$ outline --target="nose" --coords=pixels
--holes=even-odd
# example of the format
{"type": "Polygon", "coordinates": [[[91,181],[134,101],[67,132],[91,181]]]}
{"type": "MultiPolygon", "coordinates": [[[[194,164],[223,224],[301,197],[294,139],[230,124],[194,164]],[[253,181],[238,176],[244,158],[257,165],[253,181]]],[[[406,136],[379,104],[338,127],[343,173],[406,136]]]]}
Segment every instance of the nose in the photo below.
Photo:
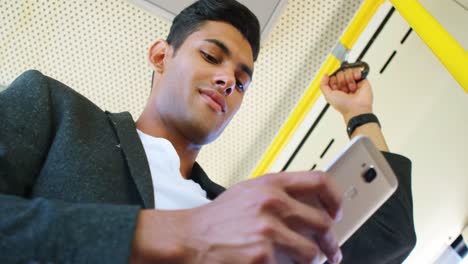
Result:
{"type": "Polygon", "coordinates": [[[215,77],[214,83],[216,87],[224,96],[228,96],[231,95],[234,90],[236,82],[235,83],[235,78],[232,74],[224,73],[215,77]]]}

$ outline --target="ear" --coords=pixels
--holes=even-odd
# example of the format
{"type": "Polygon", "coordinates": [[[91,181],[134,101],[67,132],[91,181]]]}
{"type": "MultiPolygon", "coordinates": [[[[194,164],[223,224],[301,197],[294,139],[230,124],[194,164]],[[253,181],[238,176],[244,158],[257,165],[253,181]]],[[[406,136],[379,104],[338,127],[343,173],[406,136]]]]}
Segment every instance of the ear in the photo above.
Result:
{"type": "Polygon", "coordinates": [[[149,51],[149,61],[151,66],[156,73],[162,73],[164,70],[164,65],[166,61],[171,55],[170,46],[167,42],[167,41],[161,39],[161,40],[156,41],[151,47],[149,51]]]}

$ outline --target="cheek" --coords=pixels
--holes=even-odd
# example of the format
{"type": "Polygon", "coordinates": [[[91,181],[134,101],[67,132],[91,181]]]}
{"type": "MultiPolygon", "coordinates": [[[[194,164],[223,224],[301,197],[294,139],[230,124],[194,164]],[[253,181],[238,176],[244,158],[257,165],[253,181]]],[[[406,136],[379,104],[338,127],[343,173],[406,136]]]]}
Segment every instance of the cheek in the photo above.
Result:
{"type": "Polygon", "coordinates": [[[193,82],[193,75],[191,71],[187,67],[183,65],[178,65],[172,69],[168,77],[169,86],[170,88],[168,92],[178,100],[183,100],[184,97],[193,90],[192,84],[193,82]]]}

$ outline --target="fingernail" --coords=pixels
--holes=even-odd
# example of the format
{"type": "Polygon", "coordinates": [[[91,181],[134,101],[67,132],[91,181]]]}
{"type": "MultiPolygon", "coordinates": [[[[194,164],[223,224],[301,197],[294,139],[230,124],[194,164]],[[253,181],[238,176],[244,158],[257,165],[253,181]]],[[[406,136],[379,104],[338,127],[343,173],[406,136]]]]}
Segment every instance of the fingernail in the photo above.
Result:
{"type": "Polygon", "coordinates": [[[355,84],[354,83],[350,83],[349,85],[349,89],[355,89],[355,84]]]}
{"type": "Polygon", "coordinates": [[[337,89],[338,88],[337,85],[333,85],[332,87],[333,89],[337,89]]]}
{"type": "Polygon", "coordinates": [[[342,255],[341,251],[338,251],[334,256],[332,261],[334,262],[332,263],[340,263],[342,260],[342,255]]]}
{"type": "Polygon", "coordinates": [[[338,222],[342,220],[343,214],[343,210],[341,209],[340,208],[337,212],[335,219],[336,222],[338,222]]]}

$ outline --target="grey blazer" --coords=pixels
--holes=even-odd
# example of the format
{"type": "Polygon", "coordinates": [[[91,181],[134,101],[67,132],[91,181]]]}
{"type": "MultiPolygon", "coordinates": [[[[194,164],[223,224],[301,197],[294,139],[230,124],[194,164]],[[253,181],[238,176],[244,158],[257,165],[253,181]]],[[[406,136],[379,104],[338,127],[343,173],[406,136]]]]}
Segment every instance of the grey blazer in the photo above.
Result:
{"type": "MultiPolygon", "coordinates": [[[[52,262],[59,263],[126,263],[129,258],[137,214],[141,208],[154,208],[154,193],[149,168],[142,144],[136,132],[135,124],[129,112],[114,114],[105,112],[84,97],[65,85],[32,69],[22,74],[4,91],[0,93],[0,263],[52,262]]],[[[344,263],[400,263],[409,253],[415,245],[411,190],[411,162],[405,157],[389,153],[384,153],[399,177],[400,186],[396,193],[343,247],[344,263]]],[[[199,165],[195,164],[190,177],[206,191],[210,199],[216,198],[225,189],[210,180],[199,165]]]]}

